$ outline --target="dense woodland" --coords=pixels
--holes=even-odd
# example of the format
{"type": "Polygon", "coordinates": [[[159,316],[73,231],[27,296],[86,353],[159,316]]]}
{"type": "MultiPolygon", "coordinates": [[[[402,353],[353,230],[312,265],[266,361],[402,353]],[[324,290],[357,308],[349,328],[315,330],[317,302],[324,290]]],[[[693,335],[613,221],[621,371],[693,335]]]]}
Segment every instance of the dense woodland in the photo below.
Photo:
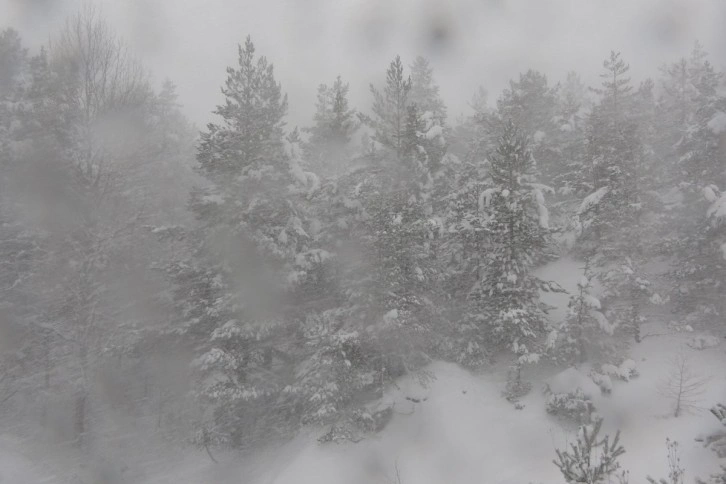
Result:
{"type": "MultiPolygon", "coordinates": [[[[473,95],[470,115],[451,120],[427,59],[393,59],[370,89],[370,105],[349,105],[349,79],[322,80],[308,127],[287,126],[288,101],[270,60],[258,53],[250,37],[240,43],[238,63],[219,73],[223,93],[213,121],[199,132],[185,117],[171,81],[154,88],[149,74],[100,16],[88,9],[71,18],[41,51],[29,52],[16,30],[4,30],[0,41],[0,414],[23,432],[87,449],[100,440],[108,409],[147,419],[167,439],[199,445],[213,456],[216,448],[246,449],[287,439],[304,429],[318,429],[321,442],[359,441],[385,427],[392,410],[379,402],[387,388],[405,374],[425,379],[430,362],[444,359],[481,372],[494,362],[506,361],[511,371],[503,394],[514,402],[531,388],[528,373],[541,364],[566,368],[587,362],[618,365],[646,336],[640,326],[653,317],[678,321],[682,326],[724,331],[726,299],[726,78],[697,42],[687,58],[669,60],[651,79],[631,80],[627,53],[613,52],[591,63],[602,66],[601,84],[587,87],[575,71],[555,81],[532,69],[521,74],[489,104],[484,90],[473,95]],[[540,295],[563,288],[536,275],[537,268],[564,256],[579,261],[580,281],[564,320],[553,321],[540,295]]],[[[567,477],[568,482],[601,482],[567,477]]]]}

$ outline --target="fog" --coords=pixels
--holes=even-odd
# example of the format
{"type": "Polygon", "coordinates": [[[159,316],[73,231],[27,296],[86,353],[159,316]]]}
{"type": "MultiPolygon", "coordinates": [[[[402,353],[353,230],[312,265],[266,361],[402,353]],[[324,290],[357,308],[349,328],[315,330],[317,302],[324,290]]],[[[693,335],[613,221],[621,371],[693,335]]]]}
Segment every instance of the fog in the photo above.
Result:
{"type": "Polygon", "coordinates": [[[201,484],[392,484],[650,483],[726,483],[726,377],[726,300],[726,0],[0,0],[0,484],[201,484]]]}
{"type": "MultiPolygon", "coordinates": [[[[259,52],[275,64],[279,79],[290,98],[290,125],[309,125],[318,84],[332,82],[338,74],[351,83],[351,104],[365,112],[369,101],[368,83],[381,81],[383,68],[398,53],[407,64],[421,54],[430,60],[452,119],[468,111],[468,102],[479,87],[484,86],[493,102],[509,80],[531,67],[546,74],[552,82],[562,80],[568,70],[577,70],[588,84],[597,85],[602,62],[611,50],[621,51],[626,61],[631,59],[632,75],[636,80],[655,75],[660,64],[688,54],[695,40],[699,40],[715,61],[726,57],[726,3],[718,0],[540,0],[433,0],[257,1],[204,0],[95,0],[107,18],[151,69],[159,82],[166,76],[178,85],[181,100],[189,117],[201,126],[210,120],[210,112],[221,100],[219,89],[224,79],[224,69],[236,61],[236,46],[250,33],[259,52]]],[[[42,44],[85,0],[0,0],[0,26],[16,26],[33,47],[42,44]]]]}

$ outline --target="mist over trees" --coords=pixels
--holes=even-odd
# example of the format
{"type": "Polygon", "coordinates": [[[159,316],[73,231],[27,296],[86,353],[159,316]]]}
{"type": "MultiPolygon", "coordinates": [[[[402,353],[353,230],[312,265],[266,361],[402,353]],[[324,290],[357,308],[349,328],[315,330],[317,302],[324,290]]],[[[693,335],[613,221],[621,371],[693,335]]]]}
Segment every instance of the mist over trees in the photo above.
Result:
{"type": "MultiPolygon", "coordinates": [[[[450,120],[432,68],[424,56],[409,60],[396,56],[370,87],[370,105],[351,106],[347,92],[356,79],[321,79],[310,124],[299,129],[285,124],[290,107],[273,60],[258,53],[250,36],[238,46],[238,62],[220,74],[222,98],[213,122],[199,131],[186,119],[172,79],[155,88],[147,71],[96,11],[89,7],[74,16],[38,52],[28,52],[18,32],[9,27],[0,36],[0,418],[17,422],[21,432],[88,450],[104,443],[110,421],[130,417],[146,421],[166,438],[214,449],[246,449],[288,439],[305,429],[319,430],[320,441],[358,441],[384,428],[394,410],[382,397],[398,378],[409,374],[426,380],[430,362],[443,359],[476,370],[501,361],[513,370],[507,392],[526,394],[528,371],[538,365],[611,364],[643,340],[641,325],[667,308],[684,322],[722,330],[726,309],[723,293],[726,271],[726,80],[697,42],[688,58],[670,60],[652,79],[632,80],[626,53],[604,53],[600,86],[585,86],[576,72],[563,73],[559,82],[531,69],[521,74],[489,105],[484,89],[475,95],[470,116],[450,120]],[[553,320],[541,294],[564,291],[556,282],[540,279],[536,269],[563,256],[573,258],[582,269],[564,319],[553,320]]],[[[562,452],[558,466],[574,477],[574,460],[562,452]]]]}

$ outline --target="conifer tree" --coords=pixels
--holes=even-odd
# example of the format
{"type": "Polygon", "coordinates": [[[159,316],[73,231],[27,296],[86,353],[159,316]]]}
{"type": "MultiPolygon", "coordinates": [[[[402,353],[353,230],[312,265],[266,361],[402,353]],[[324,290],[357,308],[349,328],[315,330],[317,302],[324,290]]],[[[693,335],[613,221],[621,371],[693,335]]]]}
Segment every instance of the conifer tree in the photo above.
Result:
{"type": "Polygon", "coordinates": [[[293,354],[297,349],[289,346],[297,314],[294,310],[294,291],[309,281],[317,265],[323,262],[311,245],[312,233],[300,200],[314,179],[301,169],[293,155],[285,150],[284,120],[287,110],[287,99],[275,77],[273,67],[265,57],[256,57],[253,41],[248,37],[238,50],[238,65],[227,69],[228,78],[222,91],[226,101],[215,110],[222,122],[209,124],[202,134],[197,158],[200,172],[210,183],[192,194],[191,207],[198,221],[197,228],[189,236],[193,259],[182,260],[171,266],[170,271],[177,285],[176,296],[182,341],[198,353],[195,365],[200,373],[199,394],[208,411],[202,423],[203,433],[212,443],[239,446],[260,438],[273,437],[290,423],[283,412],[285,397],[281,392],[287,386],[297,360],[293,354]]]}
{"type": "Polygon", "coordinates": [[[372,109],[374,115],[372,118],[364,117],[365,121],[374,129],[374,140],[393,151],[398,159],[402,156],[404,149],[404,137],[412,84],[410,76],[404,76],[404,67],[399,55],[395,57],[387,71],[386,84],[382,92],[371,84],[370,89],[374,99],[372,109]]]}
{"type": "Polygon", "coordinates": [[[446,118],[446,108],[439,94],[439,86],[435,84],[433,77],[433,69],[426,58],[418,55],[410,67],[411,75],[411,83],[410,102],[417,105],[420,112],[425,113],[429,112],[437,125],[444,126],[446,118]]]}
{"type": "Polygon", "coordinates": [[[547,285],[532,274],[532,269],[548,246],[548,213],[544,203],[543,186],[536,183],[534,176],[534,163],[525,138],[514,124],[509,122],[505,127],[496,150],[491,156],[489,168],[491,186],[481,193],[482,205],[490,218],[485,226],[489,239],[485,270],[476,288],[469,294],[475,303],[469,318],[473,318],[494,343],[508,347],[517,355],[519,364],[537,360],[539,356],[538,347],[546,328],[544,311],[539,299],[539,289],[547,285]]]}
{"type": "Polygon", "coordinates": [[[310,138],[305,147],[305,157],[313,170],[327,176],[339,173],[346,167],[349,155],[346,151],[347,146],[358,127],[355,110],[350,108],[348,98],[349,84],[343,82],[339,75],[331,86],[322,83],[318,89],[316,108],[316,112],[313,118],[315,125],[303,130],[310,133],[310,138]]]}
{"type": "Polygon", "coordinates": [[[721,184],[726,183],[722,162],[716,161],[723,158],[723,130],[718,120],[726,108],[726,103],[716,87],[722,81],[722,74],[713,68],[700,44],[696,42],[690,56],[664,67],[662,73],[660,95],[658,99],[655,150],[661,161],[651,171],[659,185],[657,198],[649,197],[654,228],[658,252],[674,261],[667,278],[671,286],[671,299],[678,311],[684,314],[699,312],[715,315],[723,311],[721,298],[714,296],[718,292],[724,266],[720,248],[722,241],[720,219],[713,216],[720,197],[721,184]]]}
{"type": "Polygon", "coordinates": [[[570,449],[562,450],[557,450],[557,460],[552,462],[560,469],[567,483],[595,484],[608,482],[611,475],[620,469],[618,458],[625,453],[625,449],[619,442],[619,431],[611,441],[607,435],[600,439],[599,435],[601,428],[602,420],[597,420],[594,425],[583,426],[578,431],[577,442],[570,445],[570,449]]]}
{"type": "Polygon", "coordinates": [[[546,76],[534,70],[529,70],[519,76],[518,80],[511,80],[508,87],[497,101],[497,115],[499,123],[514,122],[519,128],[523,136],[529,138],[529,145],[542,181],[550,184],[560,169],[557,165],[561,162],[555,150],[557,127],[554,121],[557,107],[557,87],[550,87],[546,76]]]}
{"type": "Polygon", "coordinates": [[[583,269],[583,273],[578,282],[576,291],[570,296],[565,320],[556,328],[550,336],[557,359],[567,363],[576,363],[580,364],[593,359],[593,353],[597,356],[609,356],[602,351],[606,348],[606,336],[613,334],[614,328],[601,312],[602,306],[598,298],[593,295],[593,283],[594,275],[590,267],[590,261],[586,260],[583,269]]]}

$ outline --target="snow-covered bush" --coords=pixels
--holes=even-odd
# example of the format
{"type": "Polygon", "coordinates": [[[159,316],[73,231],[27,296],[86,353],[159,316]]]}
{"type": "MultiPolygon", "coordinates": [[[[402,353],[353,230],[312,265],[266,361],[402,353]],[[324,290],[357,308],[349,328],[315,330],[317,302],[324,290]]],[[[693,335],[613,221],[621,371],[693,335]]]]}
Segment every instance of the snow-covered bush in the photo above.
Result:
{"type": "Polygon", "coordinates": [[[531,383],[521,380],[521,369],[517,366],[510,369],[507,376],[507,380],[505,389],[503,392],[503,396],[510,402],[517,403],[520,398],[528,394],[531,390],[531,383]]]}
{"type": "Polygon", "coordinates": [[[578,388],[575,391],[567,393],[550,393],[546,402],[546,412],[552,415],[582,424],[590,423],[594,410],[594,406],[588,396],[584,393],[582,389],[578,388]]]}
{"type": "Polygon", "coordinates": [[[720,345],[720,339],[714,335],[706,334],[701,334],[695,336],[687,342],[688,346],[694,349],[701,350],[711,348],[720,345]]]}
{"type": "Polygon", "coordinates": [[[591,371],[590,376],[593,382],[598,385],[603,395],[604,394],[610,394],[612,391],[612,381],[609,375],[602,374],[595,371],[591,371]]]}
{"type": "Polygon", "coordinates": [[[363,439],[366,435],[381,431],[390,421],[393,415],[393,406],[385,406],[374,410],[367,410],[362,408],[356,409],[350,412],[318,439],[320,443],[334,442],[338,443],[347,441],[356,443],[363,439]]]}
{"type": "Polygon", "coordinates": [[[601,365],[601,373],[627,382],[639,375],[635,362],[631,359],[626,359],[618,366],[611,364],[605,364],[601,365]]]}

